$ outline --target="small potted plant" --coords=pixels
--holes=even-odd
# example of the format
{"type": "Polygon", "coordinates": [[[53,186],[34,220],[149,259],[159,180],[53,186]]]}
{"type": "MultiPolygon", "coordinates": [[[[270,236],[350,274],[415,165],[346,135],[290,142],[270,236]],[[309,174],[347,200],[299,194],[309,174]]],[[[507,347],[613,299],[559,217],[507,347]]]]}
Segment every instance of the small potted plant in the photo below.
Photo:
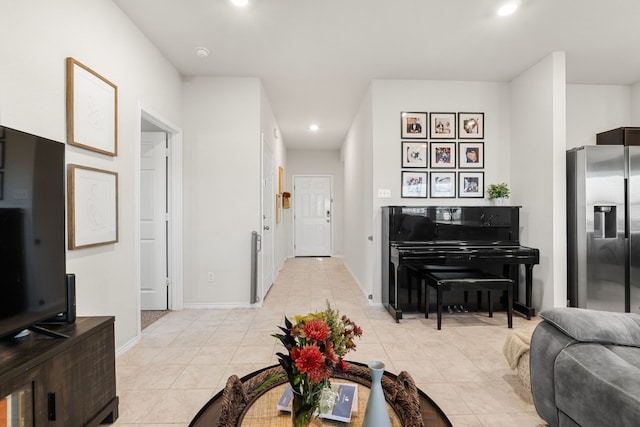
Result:
{"type": "Polygon", "coordinates": [[[490,184],[487,191],[488,197],[489,200],[493,200],[496,205],[501,205],[504,203],[504,199],[509,198],[510,190],[507,183],[499,183],[497,184],[490,184]]]}

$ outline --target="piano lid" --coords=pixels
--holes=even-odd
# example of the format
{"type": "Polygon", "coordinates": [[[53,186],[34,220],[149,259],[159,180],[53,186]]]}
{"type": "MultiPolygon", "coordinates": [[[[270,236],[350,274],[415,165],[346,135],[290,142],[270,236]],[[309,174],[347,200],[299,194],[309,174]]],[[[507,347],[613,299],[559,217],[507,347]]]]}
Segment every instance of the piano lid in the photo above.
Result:
{"type": "Polygon", "coordinates": [[[385,212],[384,218],[388,218],[388,242],[431,242],[439,244],[466,245],[519,245],[519,207],[515,206],[390,206],[382,208],[385,212]]]}

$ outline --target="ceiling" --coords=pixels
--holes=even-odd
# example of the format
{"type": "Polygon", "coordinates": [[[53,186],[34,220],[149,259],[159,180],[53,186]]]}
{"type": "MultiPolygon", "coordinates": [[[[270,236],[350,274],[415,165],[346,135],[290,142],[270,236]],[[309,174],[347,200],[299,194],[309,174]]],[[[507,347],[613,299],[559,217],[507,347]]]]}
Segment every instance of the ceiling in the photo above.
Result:
{"type": "Polygon", "coordinates": [[[471,80],[507,82],[553,51],[566,51],[567,83],[630,85],[640,81],[640,0],[521,0],[520,8],[510,17],[498,17],[495,10],[507,0],[251,0],[246,8],[233,7],[227,0],[113,0],[184,76],[236,76],[261,78],[286,146],[290,148],[335,149],[340,148],[371,79],[471,80]],[[194,52],[199,45],[211,50],[207,58],[199,58],[194,52]],[[313,133],[307,127],[314,122],[321,128],[313,133]]]}

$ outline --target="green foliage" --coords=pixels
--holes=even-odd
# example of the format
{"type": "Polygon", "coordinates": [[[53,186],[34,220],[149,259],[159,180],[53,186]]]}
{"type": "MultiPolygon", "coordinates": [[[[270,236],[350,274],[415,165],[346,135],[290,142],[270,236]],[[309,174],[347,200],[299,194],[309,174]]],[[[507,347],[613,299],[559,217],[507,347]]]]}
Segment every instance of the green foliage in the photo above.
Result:
{"type": "Polygon", "coordinates": [[[507,183],[501,183],[497,184],[490,184],[487,190],[488,197],[490,200],[498,198],[508,198],[510,194],[510,190],[507,183]]]}

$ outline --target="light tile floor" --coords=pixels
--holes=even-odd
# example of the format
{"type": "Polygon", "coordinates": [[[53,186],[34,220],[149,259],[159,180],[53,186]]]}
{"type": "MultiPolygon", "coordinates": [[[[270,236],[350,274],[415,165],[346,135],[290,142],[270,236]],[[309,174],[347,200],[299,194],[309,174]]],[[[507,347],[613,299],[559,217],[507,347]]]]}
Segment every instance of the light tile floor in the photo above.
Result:
{"type": "MultiPolygon", "coordinates": [[[[366,362],[370,360],[382,360],[390,372],[409,371],[418,386],[440,406],[455,427],[470,426],[542,426],[547,425],[536,414],[529,391],[521,385],[514,371],[510,370],[502,353],[502,346],[510,331],[506,326],[506,314],[498,311],[491,319],[484,313],[444,314],[442,330],[436,331],[435,315],[428,320],[417,314],[406,316],[397,324],[381,306],[371,305],[353,279],[340,258],[294,258],[286,261],[261,308],[187,310],[171,312],[144,330],[140,343],[117,359],[117,389],[120,400],[118,427],[186,427],[198,411],[213,395],[223,388],[228,377],[233,374],[241,376],[268,365],[277,363],[275,353],[282,350],[279,342],[270,336],[282,323],[283,317],[323,310],[326,301],[360,325],[364,331],[362,339],[357,342],[357,350],[348,354],[350,359],[366,362]]],[[[533,330],[538,321],[514,316],[514,329],[533,330]]]]}

